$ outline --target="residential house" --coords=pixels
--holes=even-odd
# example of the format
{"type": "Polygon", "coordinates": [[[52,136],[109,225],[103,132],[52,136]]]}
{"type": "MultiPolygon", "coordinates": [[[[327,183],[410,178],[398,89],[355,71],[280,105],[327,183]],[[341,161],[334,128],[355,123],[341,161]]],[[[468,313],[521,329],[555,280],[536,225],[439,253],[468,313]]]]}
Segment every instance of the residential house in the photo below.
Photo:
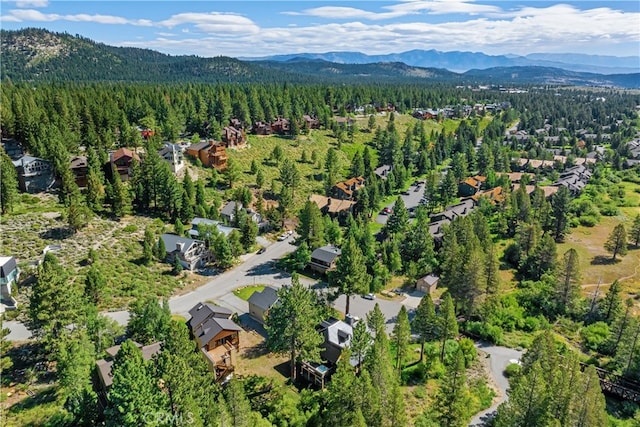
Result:
{"type": "Polygon", "coordinates": [[[213,141],[203,141],[190,145],[187,149],[187,154],[195,158],[198,158],[204,166],[212,167],[220,171],[222,171],[226,169],[228,158],[226,154],[226,148],[224,144],[213,141]]]}
{"type": "Polygon", "coordinates": [[[332,192],[335,197],[339,199],[346,200],[353,200],[356,191],[364,187],[365,183],[364,177],[360,176],[351,178],[343,182],[340,182],[333,186],[332,192]]]}
{"type": "Polygon", "coordinates": [[[223,234],[223,235],[227,236],[234,230],[237,228],[230,227],[223,224],[218,221],[204,218],[196,217],[191,222],[192,228],[188,231],[189,235],[195,238],[201,237],[199,230],[200,225],[215,226],[218,232],[223,234]]]}
{"type": "Polygon", "coordinates": [[[426,294],[433,294],[437,287],[439,280],[439,276],[433,275],[434,274],[429,274],[417,280],[416,285],[416,290],[422,292],[426,294]]]}
{"type": "Polygon", "coordinates": [[[220,216],[223,221],[227,224],[233,224],[236,215],[239,210],[243,209],[243,205],[240,202],[232,201],[227,202],[222,208],[220,212],[220,216]]]}
{"type": "Polygon", "coordinates": [[[280,134],[286,134],[290,132],[290,121],[287,119],[280,117],[279,116],[276,120],[271,123],[270,127],[272,132],[280,134]]]}
{"type": "Polygon", "coordinates": [[[70,169],[74,175],[77,186],[82,188],[87,186],[88,165],[88,161],[86,156],[73,156],[70,161],[70,169]]]}
{"type": "Polygon", "coordinates": [[[232,373],[236,364],[237,353],[240,347],[240,333],[243,329],[231,319],[233,313],[228,309],[208,303],[199,303],[188,311],[191,317],[187,324],[199,347],[210,369],[215,375],[217,381],[223,380],[232,373]]]}
{"type": "Polygon", "coordinates": [[[592,174],[590,170],[583,165],[578,165],[567,169],[562,173],[557,181],[552,184],[554,186],[564,186],[568,188],[571,194],[575,196],[579,195],[590,179],[592,174]]]}
{"type": "Polygon", "coordinates": [[[477,193],[471,197],[474,202],[479,203],[480,198],[485,197],[493,206],[502,204],[505,200],[507,196],[502,187],[496,187],[490,190],[482,191],[477,193]]]}
{"type": "Polygon", "coordinates": [[[20,142],[13,138],[2,138],[1,143],[2,147],[8,156],[13,160],[17,160],[22,157],[25,153],[20,142]]]}
{"type": "Polygon", "coordinates": [[[213,261],[213,256],[203,241],[166,233],[161,236],[167,252],[166,257],[166,261],[170,263],[175,262],[176,256],[184,268],[191,270],[204,267],[208,263],[213,261]]]}
{"type": "MultiPolygon", "coordinates": [[[[544,186],[526,185],[525,188],[526,193],[529,195],[537,188],[540,188],[544,192],[545,198],[549,198],[558,191],[559,187],[557,186],[544,186]]],[[[517,191],[521,184],[520,185],[516,184],[512,184],[511,189],[512,192],[517,191]]]]}
{"type": "Polygon", "coordinates": [[[535,175],[529,173],[517,172],[510,172],[508,173],[498,173],[497,175],[501,177],[506,176],[509,180],[511,183],[515,183],[518,184],[525,178],[532,184],[535,180],[535,175]]]}
{"type": "Polygon", "coordinates": [[[328,214],[333,217],[345,216],[352,212],[356,202],[354,201],[338,199],[320,195],[312,194],[309,198],[309,200],[315,203],[323,214],[328,214]]]}
{"type": "MultiPolygon", "coordinates": [[[[96,361],[97,371],[101,387],[103,392],[106,393],[112,384],[113,382],[112,368],[114,359],[121,347],[121,345],[116,345],[106,349],[107,357],[96,361]]],[[[143,359],[147,361],[151,360],[154,356],[160,352],[162,348],[162,342],[157,342],[144,346],[136,342],[133,343],[141,350],[143,359]]]]}
{"type": "Polygon", "coordinates": [[[476,176],[467,178],[458,184],[458,192],[461,197],[465,197],[472,196],[481,190],[484,185],[486,181],[486,176],[477,175],[476,176]]]}
{"type": "Polygon", "coordinates": [[[432,223],[444,220],[453,221],[456,217],[460,217],[468,215],[474,209],[476,205],[475,201],[471,198],[467,198],[462,200],[457,204],[448,206],[444,211],[435,214],[431,214],[430,218],[432,223]]]}
{"type": "Polygon", "coordinates": [[[256,121],[253,125],[252,127],[252,131],[257,135],[269,135],[272,133],[272,129],[270,125],[264,122],[260,121],[256,121]]]}
{"type": "Polygon", "coordinates": [[[164,161],[168,163],[172,172],[176,174],[182,170],[185,166],[183,152],[179,145],[168,142],[163,142],[163,148],[158,151],[158,154],[162,157],[164,161]]]}
{"type": "Polygon", "coordinates": [[[344,128],[350,128],[354,122],[353,118],[346,116],[348,117],[336,117],[335,121],[338,126],[344,128]]]}
{"type": "Polygon", "coordinates": [[[110,153],[110,162],[113,171],[117,171],[122,181],[128,181],[130,177],[132,164],[134,160],[140,162],[140,158],[137,153],[133,151],[126,148],[122,148],[110,153]]]}
{"type": "Polygon", "coordinates": [[[17,307],[17,303],[13,296],[13,291],[12,286],[16,284],[19,280],[20,270],[17,265],[15,258],[12,256],[0,256],[0,295],[2,302],[9,306],[17,307]]]}
{"type": "Polygon", "coordinates": [[[442,241],[444,234],[444,226],[450,223],[450,220],[444,218],[439,220],[431,222],[429,225],[429,233],[434,239],[434,243],[439,247],[442,241]]]}
{"type": "Polygon", "coordinates": [[[318,119],[310,116],[311,115],[303,115],[303,120],[305,128],[312,129],[317,129],[320,127],[320,123],[318,119]]]}
{"type": "Polygon", "coordinates": [[[337,259],[341,254],[341,249],[331,245],[327,245],[316,249],[312,252],[309,267],[313,270],[323,274],[334,269],[335,269],[337,259]]]}
{"type": "Polygon", "coordinates": [[[255,291],[248,300],[249,309],[249,313],[251,317],[260,323],[264,325],[269,310],[275,305],[278,300],[277,290],[271,287],[265,287],[261,292],[255,291]]]}
{"type": "Polygon", "coordinates": [[[16,169],[19,189],[23,192],[34,193],[45,191],[53,187],[55,183],[55,177],[52,165],[49,161],[43,159],[26,155],[12,162],[16,169]]]}
{"type": "Polygon", "coordinates": [[[378,176],[381,179],[385,180],[392,169],[392,165],[382,165],[374,170],[374,174],[378,176]]]}
{"type": "MultiPolygon", "coordinates": [[[[320,354],[323,363],[318,363],[304,361],[301,366],[302,376],[310,382],[323,388],[330,376],[335,370],[336,366],[342,355],[342,351],[350,345],[353,334],[353,326],[336,318],[330,317],[315,328],[324,338],[320,354]]],[[[349,362],[354,367],[358,365],[358,360],[353,356],[349,362]]]]}
{"type": "Polygon", "coordinates": [[[233,148],[242,147],[246,146],[247,141],[246,136],[244,129],[231,126],[227,126],[222,129],[222,141],[227,148],[233,148]]]}

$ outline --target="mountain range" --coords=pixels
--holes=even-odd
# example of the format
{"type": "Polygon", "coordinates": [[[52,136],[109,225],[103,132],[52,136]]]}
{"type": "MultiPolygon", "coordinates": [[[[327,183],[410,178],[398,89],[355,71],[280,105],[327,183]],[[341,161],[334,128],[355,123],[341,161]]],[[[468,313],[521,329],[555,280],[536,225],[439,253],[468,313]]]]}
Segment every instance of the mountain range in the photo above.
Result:
{"type": "MultiPolygon", "coordinates": [[[[549,66],[548,62],[557,63],[555,55],[547,56],[551,61],[541,59],[545,54],[534,55],[545,65],[518,64],[518,61],[533,60],[521,57],[493,56],[478,53],[425,51],[416,50],[393,55],[371,56],[355,52],[338,52],[323,54],[300,54],[263,58],[239,59],[219,56],[210,58],[182,55],[174,56],[147,49],[108,46],[81,36],[30,28],[17,31],[0,31],[2,58],[0,62],[0,75],[3,81],[57,82],[62,81],[87,82],[103,81],[116,82],[237,82],[360,83],[370,82],[379,83],[421,82],[459,84],[546,84],[600,86],[611,86],[627,88],[640,88],[640,70],[637,66],[634,73],[602,74],[549,66]]],[[[597,57],[586,55],[569,55],[567,60],[589,63],[594,67],[603,62],[608,63],[612,70],[631,70],[632,58],[618,58],[614,61],[608,57],[597,57]]]]}
{"type": "Polygon", "coordinates": [[[472,69],[484,69],[496,67],[529,66],[535,66],[601,74],[628,74],[640,72],[640,57],[622,57],[564,53],[535,53],[524,56],[510,55],[489,55],[478,52],[466,52],[456,51],[444,52],[433,50],[412,50],[400,53],[395,53],[380,55],[369,55],[359,52],[302,53],[270,56],[257,58],[238,58],[249,61],[273,61],[284,62],[294,59],[319,59],[331,62],[345,64],[361,64],[385,62],[400,62],[412,66],[421,67],[442,68],[458,73],[463,73],[472,69]]]}

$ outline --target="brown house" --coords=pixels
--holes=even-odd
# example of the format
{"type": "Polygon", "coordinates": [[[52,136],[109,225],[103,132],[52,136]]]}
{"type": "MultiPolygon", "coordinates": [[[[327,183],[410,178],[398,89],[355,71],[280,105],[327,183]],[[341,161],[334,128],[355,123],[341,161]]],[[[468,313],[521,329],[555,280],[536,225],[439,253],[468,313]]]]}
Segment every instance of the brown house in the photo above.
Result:
{"type": "Polygon", "coordinates": [[[204,166],[211,167],[221,171],[226,169],[228,158],[226,154],[226,146],[222,143],[211,141],[202,141],[201,143],[193,144],[187,148],[187,154],[195,158],[198,158],[204,166]]]}
{"type": "Polygon", "coordinates": [[[271,128],[272,132],[280,134],[285,134],[289,132],[290,132],[290,122],[289,120],[284,118],[278,117],[275,121],[271,123],[271,128]]]}
{"type": "Polygon", "coordinates": [[[209,303],[199,303],[189,311],[191,318],[187,323],[211,371],[215,373],[217,382],[223,380],[233,372],[240,344],[239,332],[243,329],[231,319],[232,311],[209,303]]]}
{"type": "Polygon", "coordinates": [[[247,142],[245,133],[243,129],[239,129],[231,126],[227,126],[222,129],[222,141],[228,149],[229,148],[242,147],[246,145],[247,142]]]}
{"type": "Polygon", "coordinates": [[[320,123],[318,119],[314,118],[309,115],[303,115],[303,120],[305,124],[305,126],[309,129],[317,129],[320,127],[320,123]]]}
{"type": "Polygon", "coordinates": [[[336,198],[344,200],[352,200],[355,192],[363,187],[365,183],[365,179],[361,176],[352,178],[343,182],[337,183],[333,188],[333,193],[336,198]]]}
{"type": "Polygon", "coordinates": [[[270,125],[266,123],[261,121],[258,121],[253,124],[252,131],[257,135],[268,135],[272,133],[272,130],[270,125]]]}
{"type": "Polygon", "coordinates": [[[477,193],[471,197],[476,203],[479,202],[480,198],[483,197],[487,198],[492,205],[499,205],[503,203],[506,198],[506,195],[502,187],[496,187],[492,189],[485,191],[481,191],[477,193]]]}
{"type": "Polygon", "coordinates": [[[465,197],[472,196],[479,192],[485,183],[486,181],[486,177],[478,175],[468,178],[458,184],[458,192],[461,197],[465,197]]]}
{"type": "Polygon", "coordinates": [[[315,203],[323,214],[328,214],[333,217],[344,215],[348,215],[348,213],[353,212],[353,207],[357,204],[354,201],[338,199],[315,194],[312,194],[309,198],[309,200],[315,203]]]}
{"type": "Polygon", "coordinates": [[[130,177],[131,169],[132,162],[135,160],[140,162],[140,158],[137,153],[133,151],[126,148],[121,148],[111,153],[110,158],[110,162],[112,166],[118,173],[122,181],[128,181],[130,177]]]}
{"type": "Polygon", "coordinates": [[[431,294],[436,290],[439,281],[439,277],[431,274],[429,274],[417,280],[416,285],[416,290],[426,293],[431,294]]]}
{"type": "Polygon", "coordinates": [[[70,168],[75,177],[76,184],[80,187],[87,187],[88,163],[86,156],[73,156],[70,161],[70,168]]]}

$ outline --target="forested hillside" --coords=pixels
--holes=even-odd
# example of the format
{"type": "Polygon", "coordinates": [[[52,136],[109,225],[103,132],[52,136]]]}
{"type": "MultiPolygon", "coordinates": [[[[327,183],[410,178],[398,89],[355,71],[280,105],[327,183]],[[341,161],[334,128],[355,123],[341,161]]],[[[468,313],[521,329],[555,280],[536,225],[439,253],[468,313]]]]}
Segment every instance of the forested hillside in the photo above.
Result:
{"type": "Polygon", "coordinates": [[[0,71],[3,81],[84,82],[297,82],[311,83],[326,82],[356,84],[365,82],[408,83],[505,84],[540,84],[594,86],[640,87],[640,74],[603,75],[565,70],[547,67],[505,67],[456,73],[442,69],[410,66],[400,62],[382,62],[366,64],[344,64],[304,58],[293,58],[287,61],[243,61],[226,57],[172,56],[146,49],[115,47],[95,42],[80,35],[72,35],[65,33],[55,33],[40,29],[26,29],[18,31],[1,31],[2,55],[0,71]]]}

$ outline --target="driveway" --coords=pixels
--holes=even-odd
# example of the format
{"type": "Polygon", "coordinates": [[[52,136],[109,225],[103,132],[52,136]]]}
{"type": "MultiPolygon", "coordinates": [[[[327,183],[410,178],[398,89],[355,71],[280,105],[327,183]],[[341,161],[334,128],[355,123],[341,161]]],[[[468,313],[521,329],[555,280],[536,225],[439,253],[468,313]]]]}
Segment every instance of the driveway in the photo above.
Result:
{"type": "MultiPolygon", "coordinates": [[[[408,194],[401,194],[402,199],[407,209],[415,208],[419,205],[419,201],[423,198],[425,191],[425,184],[414,185],[412,184],[408,189],[408,194]]],[[[382,224],[386,224],[388,219],[388,215],[378,214],[376,218],[376,222],[382,224]]],[[[395,198],[392,202],[386,206],[390,209],[393,209],[393,207],[397,198],[395,198]]]]}
{"type": "Polygon", "coordinates": [[[507,390],[509,386],[508,380],[504,375],[505,368],[509,365],[511,360],[520,360],[524,352],[517,350],[500,346],[496,346],[485,342],[477,342],[475,347],[488,355],[490,372],[495,383],[499,389],[500,393],[498,400],[489,408],[479,413],[470,421],[469,426],[479,427],[486,425],[487,422],[494,417],[499,405],[507,400],[507,390]]]}

